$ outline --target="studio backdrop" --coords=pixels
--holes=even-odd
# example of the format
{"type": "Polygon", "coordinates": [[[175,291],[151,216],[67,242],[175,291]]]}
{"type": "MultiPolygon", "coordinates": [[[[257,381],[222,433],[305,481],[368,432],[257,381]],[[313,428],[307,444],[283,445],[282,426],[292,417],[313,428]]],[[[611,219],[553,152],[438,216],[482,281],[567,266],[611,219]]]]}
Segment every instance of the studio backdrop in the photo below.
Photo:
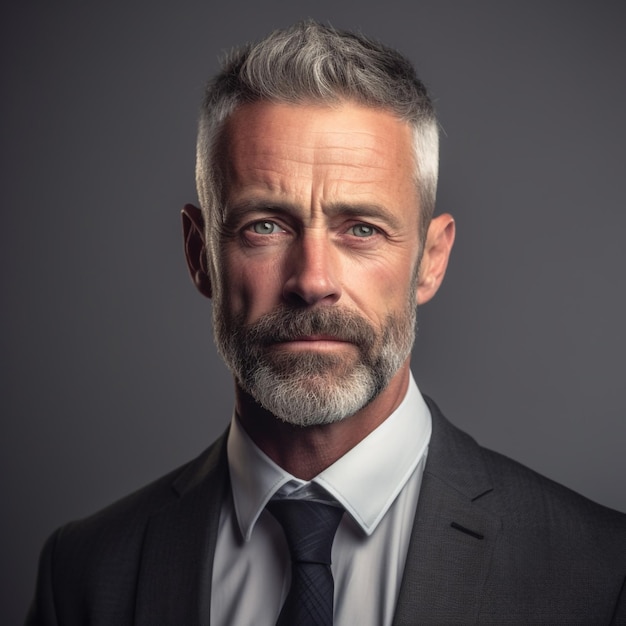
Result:
{"type": "Polygon", "coordinates": [[[204,83],[218,68],[217,57],[230,48],[306,17],[366,33],[395,47],[412,59],[435,99],[442,127],[441,175],[437,210],[454,214],[459,235],[441,293],[418,312],[419,331],[412,364],[420,389],[438,402],[449,418],[479,441],[608,506],[626,511],[625,277],[626,50],[624,3],[567,1],[537,2],[461,1],[236,2],[16,3],[2,10],[1,186],[2,366],[1,476],[3,493],[0,622],[14,625],[22,620],[33,592],[38,551],[51,531],[68,520],[87,515],[194,457],[225,429],[232,412],[232,380],[213,349],[209,302],[197,293],[188,277],[182,250],[180,208],[196,199],[194,183],[195,126],[204,83]]]}

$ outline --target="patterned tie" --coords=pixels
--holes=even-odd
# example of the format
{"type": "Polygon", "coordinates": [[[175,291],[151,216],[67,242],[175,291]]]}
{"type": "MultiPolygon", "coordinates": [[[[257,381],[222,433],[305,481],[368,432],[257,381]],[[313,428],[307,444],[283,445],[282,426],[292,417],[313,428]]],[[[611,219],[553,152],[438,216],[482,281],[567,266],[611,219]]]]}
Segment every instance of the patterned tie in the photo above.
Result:
{"type": "Polygon", "coordinates": [[[333,602],[334,584],[330,567],[332,542],[344,510],[339,507],[314,501],[300,500],[275,500],[268,503],[267,508],[283,527],[292,559],[292,580],[290,589],[278,619],[277,626],[331,626],[333,622],[333,602]]]}

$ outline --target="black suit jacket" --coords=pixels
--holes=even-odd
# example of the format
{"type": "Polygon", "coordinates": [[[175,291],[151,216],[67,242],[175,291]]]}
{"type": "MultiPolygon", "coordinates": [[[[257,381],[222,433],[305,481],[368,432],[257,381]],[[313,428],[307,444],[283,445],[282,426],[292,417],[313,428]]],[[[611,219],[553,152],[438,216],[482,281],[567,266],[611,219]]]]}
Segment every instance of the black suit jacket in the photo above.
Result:
{"type": "MultiPolygon", "coordinates": [[[[394,621],[394,625],[417,624],[626,624],[626,516],[594,503],[503,456],[479,447],[474,440],[450,424],[429,400],[433,421],[433,431],[394,621]]],[[[91,517],[62,527],[48,540],[42,553],[36,595],[27,620],[27,626],[128,626],[192,626],[209,624],[212,566],[221,502],[230,495],[224,436],[194,461],[91,517]]]]}

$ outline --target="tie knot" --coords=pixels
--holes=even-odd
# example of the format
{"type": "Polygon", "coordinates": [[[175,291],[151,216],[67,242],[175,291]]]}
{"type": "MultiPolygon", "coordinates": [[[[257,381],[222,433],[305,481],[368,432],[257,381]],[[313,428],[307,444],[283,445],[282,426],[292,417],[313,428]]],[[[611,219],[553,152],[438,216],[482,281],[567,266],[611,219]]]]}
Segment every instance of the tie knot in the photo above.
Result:
{"type": "Polygon", "coordinates": [[[332,545],[337,528],[345,509],[333,505],[315,501],[285,499],[270,501],[266,507],[283,527],[291,556],[293,562],[320,563],[330,565],[332,545]]]}

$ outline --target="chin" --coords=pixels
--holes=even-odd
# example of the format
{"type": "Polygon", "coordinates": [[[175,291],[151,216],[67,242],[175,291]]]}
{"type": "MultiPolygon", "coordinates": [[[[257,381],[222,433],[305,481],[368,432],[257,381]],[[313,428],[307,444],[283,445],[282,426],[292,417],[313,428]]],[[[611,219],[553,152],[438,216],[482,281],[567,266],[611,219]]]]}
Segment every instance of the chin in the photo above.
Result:
{"type": "Polygon", "coordinates": [[[381,386],[370,370],[362,365],[358,365],[340,376],[335,367],[315,372],[294,369],[297,374],[276,373],[271,367],[261,366],[255,371],[249,383],[241,385],[259,404],[283,422],[298,426],[326,425],[336,423],[355,414],[370,402],[380,392],[381,386]]]}

